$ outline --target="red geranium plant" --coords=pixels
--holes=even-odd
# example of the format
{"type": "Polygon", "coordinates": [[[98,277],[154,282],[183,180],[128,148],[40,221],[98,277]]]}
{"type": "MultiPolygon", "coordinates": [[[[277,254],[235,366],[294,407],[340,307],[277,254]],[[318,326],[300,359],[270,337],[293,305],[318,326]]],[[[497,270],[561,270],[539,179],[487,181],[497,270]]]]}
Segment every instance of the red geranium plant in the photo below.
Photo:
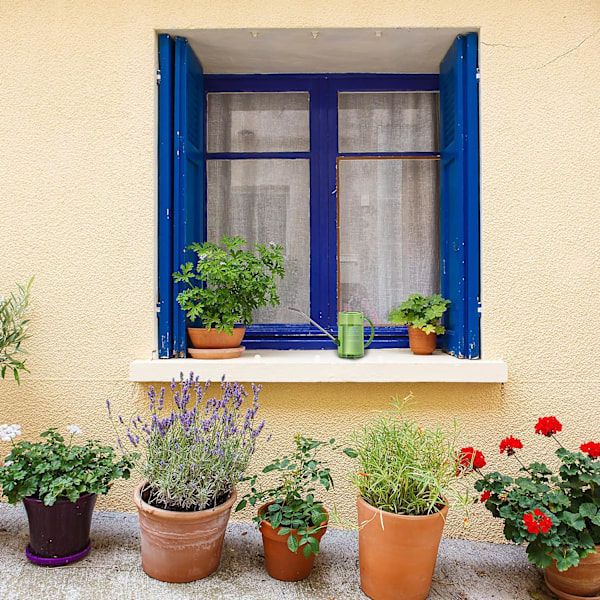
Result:
{"type": "Polygon", "coordinates": [[[517,452],[523,448],[522,441],[511,436],[504,439],[500,444],[500,452],[515,458],[521,466],[515,477],[503,475],[498,472],[487,474],[475,483],[475,489],[482,493],[481,500],[494,516],[505,520],[504,535],[508,540],[519,543],[527,543],[527,554],[530,561],[542,568],[550,566],[554,560],[560,572],[578,564],[587,554],[595,551],[595,546],[600,544],[600,459],[600,443],[589,442],[580,446],[580,451],[573,452],[563,447],[555,435],[563,429],[561,423],[554,417],[540,418],[535,428],[535,433],[554,439],[558,445],[556,452],[560,465],[556,474],[543,463],[535,462],[526,467],[521,461],[517,452]]]}

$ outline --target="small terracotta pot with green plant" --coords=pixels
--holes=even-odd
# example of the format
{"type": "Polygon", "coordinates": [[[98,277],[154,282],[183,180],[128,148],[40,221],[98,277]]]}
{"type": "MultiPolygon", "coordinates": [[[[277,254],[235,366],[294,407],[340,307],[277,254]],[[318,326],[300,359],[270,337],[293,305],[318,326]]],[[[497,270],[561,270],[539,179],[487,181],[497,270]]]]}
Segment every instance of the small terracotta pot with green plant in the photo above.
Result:
{"type": "Polygon", "coordinates": [[[223,236],[219,244],[211,242],[195,243],[187,248],[197,255],[196,265],[190,262],[180,266],[180,271],[173,274],[174,282],[186,284],[187,288],[178,293],[177,300],[191,322],[199,326],[187,328],[193,347],[213,349],[239,347],[247,326],[253,323],[252,311],[267,305],[276,306],[280,303],[275,279],[284,277],[283,248],[272,242],[267,245],[255,244],[252,250],[241,249],[248,242],[237,236],[231,238],[223,236]]]}
{"type": "Polygon", "coordinates": [[[12,448],[0,467],[0,485],[4,495],[11,504],[23,500],[29,521],[30,541],[26,549],[26,556],[34,563],[46,566],[59,566],[81,559],[91,550],[90,529],[96,494],[107,494],[113,481],[121,478],[128,479],[136,456],[126,455],[118,459],[112,447],[103,445],[97,440],[88,440],[82,445],[74,445],[74,437],[82,433],[76,425],[67,427],[69,434],[67,441],[54,427],[39,435],[44,441],[36,442],[22,441],[15,443],[14,438],[22,433],[20,425],[0,425],[0,440],[12,443],[12,448]]]}
{"type": "Polygon", "coordinates": [[[590,442],[581,445],[579,451],[568,450],[560,442],[557,436],[562,430],[562,425],[554,416],[539,418],[534,432],[556,441],[556,464],[551,468],[540,462],[534,462],[526,466],[519,457],[523,444],[520,439],[510,436],[502,440],[499,447],[500,452],[516,460],[519,467],[516,473],[507,476],[495,471],[485,475],[474,485],[481,494],[481,500],[493,516],[504,520],[504,534],[507,540],[527,545],[527,556],[532,563],[543,569],[548,587],[561,598],[600,597],[600,443],[590,442]]]}
{"type": "Polygon", "coordinates": [[[257,490],[258,474],[249,478],[251,491],[245,495],[236,507],[236,511],[242,510],[248,503],[254,507],[258,506],[258,514],[252,519],[257,523],[262,534],[266,569],[271,577],[284,581],[297,581],[308,577],[320,548],[320,541],[326,530],[329,516],[321,501],[314,499],[315,483],[328,491],[333,485],[330,470],[320,455],[322,450],[335,444],[334,438],[325,443],[297,434],[294,439],[296,448],[294,453],[276,459],[262,470],[263,474],[274,473],[278,476],[275,487],[257,490]]]}
{"type": "Polygon", "coordinates": [[[430,355],[436,349],[437,335],[445,333],[445,329],[440,320],[450,304],[450,300],[444,299],[439,293],[425,297],[419,294],[411,294],[408,299],[393,309],[388,316],[388,322],[395,324],[406,324],[408,328],[409,342],[410,348],[413,353],[419,355],[430,355]]]}
{"type": "Polygon", "coordinates": [[[474,466],[485,466],[483,455],[471,447],[459,449],[459,432],[456,422],[448,431],[437,427],[431,429],[421,428],[410,411],[411,395],[403,400],[393,399],[392,410],[379,414],[350,437],[351,447],[343,452],[357,461],[356,469],[350,476],[358,491],[359,562],[361,586],[366,595],[375,600],[396,600],[400,589],[402,600],[423,600],[428,596],[446,516],[450,505],[461,506],[468,515],[468,507],[474,500],[469,490],[470,484],[463,476],[472,473],[474,466]]]}

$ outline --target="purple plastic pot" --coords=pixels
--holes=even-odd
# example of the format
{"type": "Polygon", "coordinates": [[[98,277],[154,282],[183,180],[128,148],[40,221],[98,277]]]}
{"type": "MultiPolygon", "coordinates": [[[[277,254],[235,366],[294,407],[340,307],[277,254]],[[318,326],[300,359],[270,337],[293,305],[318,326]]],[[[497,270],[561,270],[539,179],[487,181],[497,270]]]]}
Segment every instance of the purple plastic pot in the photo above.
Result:
{"type": "Polygon", "coordinates": [[[84,494],[76,501],[61,500],[50,506],[45,506],[42,501],[34,498],[24,498],[23,502],[29,519],[30,542],[26,549],[27,558],[37,564],[48,566],[58,566],[81,559],[88,553],[91,547],[90,536],[91,521],[96,498],[96,494],[84,494]]]}

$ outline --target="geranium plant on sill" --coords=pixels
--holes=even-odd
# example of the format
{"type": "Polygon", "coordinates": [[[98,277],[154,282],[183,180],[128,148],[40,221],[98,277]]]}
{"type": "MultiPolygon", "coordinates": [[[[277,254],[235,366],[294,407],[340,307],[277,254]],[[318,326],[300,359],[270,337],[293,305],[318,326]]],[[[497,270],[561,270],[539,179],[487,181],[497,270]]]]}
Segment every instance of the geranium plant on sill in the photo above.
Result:
{"type": "Polygon", "coordinates": [[[475,488],[482,493],[481,499],[493,516],[504,520],[504,536],[510,541],[527,544],[527,556],[532,563],[544,569],[547,585],[560,596],[562,592],[583,597],[600,595],[600,491],[600,443],[591,442],[581,445],[578,452],[564,448],[556,436],[562,429],[562,424],[553,416],[540,418],[535,427],[536,433],[553,439],[557,443],[556,455],[560,464],[555,471],[542,462],[534,462],[526,466],[518,456],[523,444],[520,439],[510,436],[500,442],[500,452],[514,458],[520,466],[515,475],[504,475],[498,472],[489,473],[476,482],[475,488]],[[571,588],[566,579],[573,581],[579,572],[584,581],[571,588]],[[560,575],[568,570],[568,579],[560,575]]]}
{"type": "Polygon", "coordinates": [[[84,557],[91,549],[90,530],[93,510],[97,494],[106,494],[115,479],[128,479],[135,457],[128,455],[118,458],[113,448],[106,446],[95,440],[89,440],[83,445],[73,445],[73,439],[82,432],[77,426],[67,427],[70,434],[67,441],[54,427],[39,435],[44,441],[36,442],[22,441],[15,443],[14,438],[22,433],[19,425],[0,425],[0,439],[11,442],[12,448],[0,467],[0,484],[3,493],[11,504],[23,500],[29,520],[30,542],[26,550],[27,557],[33,562],[48,566],[64,565],[84,557]]]}
{"type": "Polygon", "coordinates": [[[209,382],[203,383],[191,373],[171,383],[169,398],[165,398],[165,387],[158,394],[153,387],[149,387],[150,419],[137,415],[127,423],[118,415],[119,426],[127,428],[118,439],[119,446],[131,445],[142,453],[135,466],[144,479],[133,494],[139,516],[141,535],[142,565],[147,574],[162,581],[185,582],[204,578],[218,568],[226,528],[231,509],[236,499],[236,486],[243,477],[265,422],[257,423],[259,387],[254,386],[251,401],[242,385],[221,380],[219,397],[212,396],[209,382]]]}
{"type": "Polygon", "coordinates": [[[266,569],[271,577],[285,581],[296,581],[306,578],[310,573],[320,548],[320,541],[326,530],[329,516],[321,501],[316,500],[313,493],[317,483],[328,491],[333,485],[330,470],[320,455],[323,448],[334,446],[335,440],[319,441],[297,434],[294,439],[296,448],[294,453],[276,459],[262,470],[264,474],[276,472],[277,482],[274,487],[258,490],[257,485],[258,474],[249,478],[251,490],[237,505],[236,511],[241,510],[248,504],[259,509],[254,519],[262,532],[266,569]]]}
{"type": "Polygon", "coordinates": [[[177,300],[189,319],[200,326],[188,328],[191,343],[197,348],[234,348],[239,346],[245,332],[245,327],[253,323],[252,311],[267,305],[276,306],[281,302],[277,293],[276,277],[283,278],[285,273],[283,263],[282,247],[272,242],[267,245],[255,244],[252,250],[241,249],[247,242],[238,236],[231,238],[223,236],[219,244],[210,242],[192,244],[188,249],[197,255],[196,265],[190,262],[180,266],[180,271],[173,274],[174,282],[187,284],[186,288],[178,294],[177,300]]]}
{"type": "Polygon", "coordinates": [[[449,505],[461,506],[466,512],[473,501],[466,476],[473,472],[473,468],[486,465],[483,455],[471,447],[459,449],[459,431],[456,422],[451,430],[421,428],[410,411],[411,394],[403,400],[393,398],[391,410],[378,415],[351,436],[350,441],[352,447],[343,451],[358,462],[356,469],[350,476],[358,491],[359,560],[361,587],[368,596],[376,600],[392,600],[398,598],[398,590],[402,590],[402,598],[408,600],[424,600],[429,593],[439,546],[449,505]]]}
{"type": "Polygon", "coordinates": [[[448,308],[450,301],[437,294],[425,296],[418,294],[412,294],[403,302],[399,306],[392,309],[388,316],[389,323],[408,325],[409,342],[412,353],[420,355],[429,355],[435,350],[436,346],[437,335],[445,333],[445,328],[439,321],[448,308]]]}

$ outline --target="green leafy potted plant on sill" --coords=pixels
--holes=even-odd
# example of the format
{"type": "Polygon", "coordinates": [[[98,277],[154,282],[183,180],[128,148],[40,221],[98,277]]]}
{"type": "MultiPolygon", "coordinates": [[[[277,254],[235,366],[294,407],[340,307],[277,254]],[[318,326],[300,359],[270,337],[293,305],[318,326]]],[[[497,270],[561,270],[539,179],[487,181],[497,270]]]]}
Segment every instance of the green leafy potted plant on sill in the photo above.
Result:
{"type": "MultiPolygon", "coordinates": [[[[246,241],[237,236],[230,238],[224,235],[219,244],[210,242],[192,244],[189,249],[197,255],[196,265],[190,262],[180,266],[180,271],[173,274],[174,281],[189,286],[178,294],[177,300],[191,322],[199,322],[202,326],[187,328],[193,347],[213,350],[239,348],[246,326],[253,324],[252,311],[267,305],[276,306],[281,302],[277,293],[276,277],[283,278],[285,273],[283,263],[283,248],[272,242],[267,245],[255,244],[252,250],[243,250],[246,241]]],[[[239,356],[241,349],[236,352],[209,353],[195,353],[198,357],[215,358],[239,356]]]]}
{"type": "Polygon", "coordinates": [[[486,465],[483,455],[471,447],[459,449],[457,426],[447,432],[439,428],[422,429],[408,412],[409,396],[402,401],[394,397],[392,410],[379,415],[353,434],[350,439],[351,447],[343,452],[358,462],[356,469],[350,476],[358,491],[359,562],[361,586],[366,595],[375,600],[396,600],[401,589],[403,600],[424,600],[429,592],[445,520],[450,505],[459,505],[466,511],[472,501],[467,480],[461,476],[470,474],[474,467],[486,465]]]}
{"type": "Polygon", "coordinates": [[[576,598],[597,597],[600,593],[600,443],[589,442],[581,445],[579,451],[571,451],[564,447],[556,436],[562,429],[562,425],[554,416],[539,418],[534,433],[555,439],[558,468],[551,469],[543,463],[535,462],[526,466],[518,456],[523,444],[520,439],[510,436],[500,442],[500,452],[517,460],[519,467],[516,474],[504,475],[498,472],[488,473],[475,483],[475,488],[482,493],[481,500],[493,516],[504,520],[504,534],[508,541],[527,544],[527,556],[532,563],[543,569],[547,586],[561,598],[576,598]]]}
{"type": "Polygon", "coordinates": [[[29,298],[30,288],[33,281],[33,276],[26,286],[18,285],[19,291],[18,295],[12,294],[0,297],[0,375],[4,380],[7,370],[12,370],[14,379],[20,384],[19,370],[27,371],[25,361],[18,355],[27,353],[21,346],[22,342],[29,337],[27,333],[28,329],[28,321],[25,317],[29,304],[29,298]]]}
{"type": "Polygon", "coordinates": [[[54,427],[40,434],[42,442],[13,441],[21,432],[20,425],[0,425],[0,440],[12,443],[12,448],[0,467],[0,485],[10,504],[23,500],[29,521],[30,541],[26,549],[27,558],[34,563],[46,566],[56,566],[70,563],[85,557],[91,549],[90,529],[96,494],[107,494],[113,481],[120,478],[129,479],[134,457],[129,454],[118,459],[112,447],[106,446],[95,440],[87,440],[84,445],[73,445],[74,436],[82,433],[76,425],[67,427],[70,435],[67,441],[54,427]]]}
{"type": "Polygon", "coordinates": [[[284,581],[298,581],[309,576],[320,548],[320,541],[326,530],[329,516],[321,501],[315,499],[313,484],[318,484],[328,491],[333,485],[329,469],[319,455],[325,447],[332,447],[336,440],[324,442],[298,435],[294,439],[296,448],[294,453],[275,460],[263,469],[263,474],[274,472],[278,475],[277,483],[274,487],[260,490],[256,488],[258,475],[249,478],[251,491],[245,495],[237,506],[236,511],[242,510],[248,503],[253,507],[262,504],[253,520],[257,523],[262,534],[266,569],[271,577],[284,581]]]}
{"type": "Polygon", "coordinates": [[[439,321],[448,308],[450,301],[437,294],[425,296],[418,294],[412,294],[402,303],[391,311],[387,317],[390,322],[396,324],[404,324],[408,326],[409,343],[412,353],[419,355],[431,355],[436,347],[437,335],[445,333],[445,328],[439,321]]]}
{"type": "MultiPolygon", "coordinates": [[[[141,539],[142,567],[148,575],[158,580],[176,583],[189,582],[206,577],[218,568],[230,511],[236,500],[236,486],[242,480],[265,421],[257,423],[258,402],[260,387],[254,386],[251,400],[242,385],[222,380],[218,396],[212,396],[210,384],[202,382],[191,373],[171,383],[169,397],[165,398],[165,387],[159,393],[151,386],[148,393],[150,408],[149,419],[138,415],[126,422],[118,415],[116,426],[119,447],[131,446],[142,453],[134,466],[144,479],[135,490],[134,499],[138,511],[141,539]],[[119,428],[126,430],[119,435],[119,428]]],[[[113,423],[110,403],[106,403],[113,423]]]]}

